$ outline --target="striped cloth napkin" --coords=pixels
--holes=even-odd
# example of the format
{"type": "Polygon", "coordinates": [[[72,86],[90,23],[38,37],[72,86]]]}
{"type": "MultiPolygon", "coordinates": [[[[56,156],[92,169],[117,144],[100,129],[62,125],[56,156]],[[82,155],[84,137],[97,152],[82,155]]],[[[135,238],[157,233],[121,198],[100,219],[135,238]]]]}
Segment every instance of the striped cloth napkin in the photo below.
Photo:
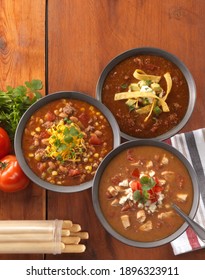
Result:
{"type": "MultiPolygon", "coordinates": [[[[198,129],[191,132],[178,134],[165,141],[170,144],[177,149],[187,158],[194,168],[197,174],[199,182],[200,194],[201,192],[199,206],[194,220],[198,223],[205,228],[205,128],[201,128],[203,129],[198,129]]],[[[188,229],[179,237],[175,240],[170,243],[173,249],[174,254],[177,255],[195,250],[200,249],[205,247],[205,243],[201,241],[198,237],[189,226],[188,229]]]]}

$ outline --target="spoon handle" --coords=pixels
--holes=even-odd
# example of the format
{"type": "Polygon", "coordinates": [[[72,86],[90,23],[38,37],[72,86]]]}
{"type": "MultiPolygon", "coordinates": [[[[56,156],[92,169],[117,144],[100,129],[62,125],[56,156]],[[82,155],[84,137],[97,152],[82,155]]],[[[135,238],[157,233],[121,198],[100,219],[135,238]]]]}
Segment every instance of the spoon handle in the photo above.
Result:
{"type": "Polygon", "coordinates": [[[195,232],[202,241],[205,242],[205,229],[203,228],[197,223],[190,218],[189,217],[189,216],[184,213],[177,205],[173,204],[172,206],[175,211],[186,221],[195,232]]]}

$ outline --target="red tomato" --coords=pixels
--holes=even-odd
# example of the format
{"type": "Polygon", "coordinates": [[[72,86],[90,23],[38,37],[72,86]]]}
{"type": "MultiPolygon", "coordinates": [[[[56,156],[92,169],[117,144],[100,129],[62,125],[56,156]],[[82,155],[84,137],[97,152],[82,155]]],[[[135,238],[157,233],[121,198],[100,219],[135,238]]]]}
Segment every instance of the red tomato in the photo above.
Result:
{"type": "Polygon", "coordinates": [[[6,156],[0,160],[0,190],[4,191],[5,192],[15,192],[23,189],[27,187],[30,181],[29,179],[24,173],[19,165],[15,155],[8,155],[6,156]]]}
{"type": "Polygon", "coordinates": [[[95,134],[93,133],[90,137],[89,142],[90,144],[95,145],[101,145],[102,143],[101,139],[95,134]]]}
{"type": "Polygon", "coordinates": [[[135,168],[132,172],[131,176],[132,175],[134,177],[135,177],[139,178],[140,174],[140,172],[138,168],[135,168]]]}
{"type": "Polygon", "coordinates": [[[8,134],[4,129],[0,127],[0,159],[5,156],[9,154],[11,149],[11,142],[8,134]]]}
{"type": "Polygon", "coordinates": [[[54,121],[56,118],[55,114],[50,111],[48,111],[45,115],[44,117],[46,121],[54,121]]]}
{"type": "Polygon", "coordinates": [[[163,190],[163,187],[156,185],[153,187],[153,190],[155,193],[160,192],[163,190]]]}
{"type": "Polygon", "coordinates": [[[141,185],[139,181],[135,180],[134,180],[130,182],[130,186],[133,192],[137,190],[140,190],[141,189],[141,185]]]}

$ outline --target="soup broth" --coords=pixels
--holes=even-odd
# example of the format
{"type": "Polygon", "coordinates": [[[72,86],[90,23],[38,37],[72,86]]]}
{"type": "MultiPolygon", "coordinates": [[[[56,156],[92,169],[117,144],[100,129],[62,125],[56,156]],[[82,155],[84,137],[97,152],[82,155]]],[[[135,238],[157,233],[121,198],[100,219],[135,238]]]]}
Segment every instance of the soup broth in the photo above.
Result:
{"type": "Polygon", "coordinates": [[[115,117],[122,132],[133,137],[142,138],[154,138],[165,133],[177,125],[183,118],[187,110],[189,99],[189,92],[188,85],[184,76],[178,67],[173,63],[165,59],[165,58],[153,55],[141,55],[134,57],[130,57],[121,62],[110,71],[104,82],[102,90],[102,102],[108,107],[115,117]],[[118,93],[122,93],[123,92],[132,92],[132,98],[115,99],[118,93]],[[161,106],[162,102],[157,98],[165,99],[168,109],[161,106]],[[139,73],[146,73],[146,76],[141,75],[133,76],[133,75],[137,68],[139,73]],[[169,75],[168,79],[171,89],[168,95],[167,93],[168,87],[167,80],[164,78],[169,75]],[[134,98],[134,92],[138,92],[139,97],[134,98]],[[152,98],[150,93],[158,97],[156,98],[152,98]],[[153,78],[153,76],[161,77],[159,79],[153,78]]]}
{"type": "Polygon", "coordinates": [[[92,179],[99,164],[108,152],[112,150],[113,146],[113,135],[111,126],[105,116],[94,106],[80,100],[68,99],[60,99],[47,104],[35,112],[26,125],[23,137],[22,147],[26,161],[30,167],[40,178],[53,184],[70,186],[77,185],[88,181],[92,179]]]}
{"type": "Polygon", "coordinates": [[[99,191],[99,200],[101,208],[105,218],[112,228],[125,237],[132,240],[144,242],[153,242],[164,238],[175,232],[184,222],[172,208],[170,203],[176,203],[185,213],[189,213],[191,208],[193,197],[193,190],[192,181],[186,168],[178,158],[170,152],[158,147],[150,147],[145,146],[141,147],[133,147],[123,151],[111,160],[105,169],[100,180],[99,191]]]}

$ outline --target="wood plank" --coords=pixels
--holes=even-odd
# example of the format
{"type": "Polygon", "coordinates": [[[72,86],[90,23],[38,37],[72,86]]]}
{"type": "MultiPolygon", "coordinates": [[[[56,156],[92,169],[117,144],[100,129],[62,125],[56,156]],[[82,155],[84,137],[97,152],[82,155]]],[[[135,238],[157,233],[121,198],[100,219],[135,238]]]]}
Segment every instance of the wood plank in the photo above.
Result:
{"type": "MultiPolygon", "coordinates": [[[[33,1],[19,0],[13,1],[1,0],[0,3],[1,8],[0,11],[0,71],[1,75],[0,80],[0,89],[5,90],[7,85],[14,86],[23,85],[25,81],[29,81],[33,79],[41,79],[44,85],[45,85],[45,1],[39,0],[33,1]]],[[[31,183],[27,189],[16,193],[6,193],[0,192],[0,219],[3,220],[9,219],[13,220],[24,219],[45,219],[46,215],[45,210],[45,191],[31,183]]],[[[0,255],[0,259],[42,259],[43,255],[38,254],[34,255],[28,255],[22,254],[12,255],[0,255]]],[[[43,93],[45,93],[45,86],[44,88],[43,93]]]]}
{"type": "MultiPolygon", "coordinates": [[[[198,90],[198,98],[195,111],[189,123],[184,127],[183,132],[199,128],[204,126],[203,119],[205,103],[203,69],[205,63],[204,54],[205,41],[204,32],[205,20],[204,16],[205,4],[203,0],[180,1],[176,0],[169,1],[155,0],[142,1],[138,0],[117,0],[113,1],[107,0],[89,1],[77,0],[63,0],[59,1],[49,0],[48,5],[49,20],[48,24],[49,44],[49,70],[48,74],[49,82],[49,92],[64,90],[73,90],[82,91],[95,97],[95,89],[98,78],[105,65],[115,56],[127,49],[144,46],[153,46],[167,50],[179,57],[187,66],[194,76],[198,90]]],[[[91,189],[83,192],[74,194],[61,194],[48,192],[48,218],[55,218],[70,219],[77,223],[81,224],[82,229],[88,231],[91,238],[86,242],[87,246],[86,252],[82,254],[64,254],[55,256],[47,255],[47,259],[168,259],[205,259],[205,251],[203,250],[175,257],[170,244],[153,250],[133,248],[122,244],[106,233],[97,219],[93,211],[91,196],[91,189]]]]}

